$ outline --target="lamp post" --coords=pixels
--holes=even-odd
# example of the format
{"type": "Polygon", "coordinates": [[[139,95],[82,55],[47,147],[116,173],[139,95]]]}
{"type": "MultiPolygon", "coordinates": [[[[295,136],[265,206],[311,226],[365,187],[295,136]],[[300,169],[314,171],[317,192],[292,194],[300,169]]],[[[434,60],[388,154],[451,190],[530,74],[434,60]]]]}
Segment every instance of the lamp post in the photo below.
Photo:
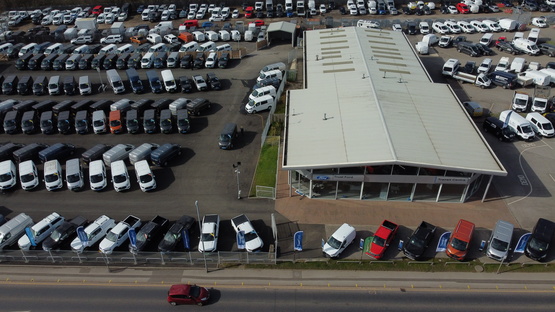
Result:
{"type": "Polygon", "coordinates": [[[237,181],[237,199],[241,199],[240,181],[239,178],[241,162],[237,162],[236,164],[233,164],[234,172],[236,173],[237,181]]]}
{"type": "Polygon", "coordinates": [[[100,67],[97,67],[96,69],[99,75],[99,77],[101,85],[99,89],[100,91],[101,89],[103,93],[104,90],[104,83],[103,85],[102,75],[100,73],[101,69],[100,71],[100,67]]]}

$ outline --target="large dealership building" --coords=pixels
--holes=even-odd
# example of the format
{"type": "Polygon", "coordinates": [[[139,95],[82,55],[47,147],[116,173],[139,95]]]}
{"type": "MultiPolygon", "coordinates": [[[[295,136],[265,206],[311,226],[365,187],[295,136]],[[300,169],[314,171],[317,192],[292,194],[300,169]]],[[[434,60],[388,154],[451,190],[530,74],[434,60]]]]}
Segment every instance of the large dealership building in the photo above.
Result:
{"type": "Polygon", "coordinates": [[[341,28],[307,31],[304,35],[304,89],[288,91],[282,168],[288,171],[291,190],[311,198],[404,201],[464,202],[472,196],[484,197],[494,176],[506,176],[507,172],[448,84],[434,83],[405,35],[400,32],[358,27],[341,28]]]}

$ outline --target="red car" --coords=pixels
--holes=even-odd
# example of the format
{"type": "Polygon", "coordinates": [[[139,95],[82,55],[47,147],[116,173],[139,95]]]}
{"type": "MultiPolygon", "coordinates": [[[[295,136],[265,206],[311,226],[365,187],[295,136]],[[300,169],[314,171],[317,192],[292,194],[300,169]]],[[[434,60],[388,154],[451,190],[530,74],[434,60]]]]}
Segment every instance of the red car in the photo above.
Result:
{"type": "Polygon", "coordinates": [[[259,27],[260,26],[264,26],[264,21],[262,20],[256,20],[254,21],[255,25],[255,26],[259,27]]]}
{"type": "Polygon", "coordinates": [[[456,6],[457,9],[460,14],[466,14],[470,13],[470,10],[468,6],[464,3],[457,3],[456,6]]]}
{"type": "Polygon", "coordinates": [[[175,284],[177,285],[172,285],[168,293],[167,301],[172,305],[185,304],[195,304],[201,306],[208,303],[210,295],[209,291],[207,288],[194,285],[180,284],[175,284]]]}
{"type": "Polygon", "coordinates": [[[373,239],[370,245],[369,251],[366,254],[375,258],[376,259],[381,259],[383,256],[387,248],[395,236],[398,229],[398,225],[390,221],[384,220],[374,235],[373,239]]]}
{"type": "Polygon", "coordinates": [[[252,6],[248,6],[250,7],[245,8],[245,17],[247,18],[251,18],[253,17],[253,13],[254,9],[252,6]]]}

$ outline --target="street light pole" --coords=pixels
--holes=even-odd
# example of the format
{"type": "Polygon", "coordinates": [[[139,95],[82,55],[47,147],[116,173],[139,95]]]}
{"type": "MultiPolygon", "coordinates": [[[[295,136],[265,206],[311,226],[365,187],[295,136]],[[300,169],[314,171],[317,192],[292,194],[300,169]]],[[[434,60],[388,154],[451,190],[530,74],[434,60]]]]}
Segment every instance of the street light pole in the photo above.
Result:
{"type": "Polygon", "coordinates": [[[200,240],[202,244],[203,250],[202,254],[203,254],[204,261],[206,273],[208,273],[208,270],[206,256],[205,252],[206,252],[204,245],[204,242],[202,238],[202,223],[200,217],[199,207],[198,204],[198,199],[195,203],[197,213],[197,217],[199,224],[200,233],[201,237],[200,240]]]}
{"type": "Polygon", "coordinates": [[[241,199],[240,181],[239,177],[240,171],[241,162],[237,162],[236,164],[233,164],[234,172],[236,173],[237,181],[237,191],[238,189],[237,195],[237,199],[241,199]]]}
{"type": "Polygon", "coordinates": [[[101,72],[100,67],[97,67],[96,69],[99,75],[99,80],[100,78],[101,85],[99,89],[100,91],[101,89],[103,93],[104,90],[104,86],[101,73],[100,74],[100,70],[101,72]]]}

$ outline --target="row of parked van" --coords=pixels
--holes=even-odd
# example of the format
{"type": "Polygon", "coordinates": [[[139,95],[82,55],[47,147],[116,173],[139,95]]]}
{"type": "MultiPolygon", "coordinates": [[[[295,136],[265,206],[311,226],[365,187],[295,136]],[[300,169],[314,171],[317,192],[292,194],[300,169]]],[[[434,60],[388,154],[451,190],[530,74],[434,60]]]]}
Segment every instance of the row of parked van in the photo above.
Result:
{"type": "MultiPolygon", "coordinates": [[[[536,135],[544,137],[551,137],[555,136],[555,132],[552,121],[537,112],[530,112],[524,117],[512,110],[501,111],[498,119],[494,117],[487,117],[483,125],[484,131],[489,132],[496,136],[500,141],[511,141],[517,137],[522,140],[531,141],[535,139],[536,135]]],[[[555,117],[555,116],[547,114],[551,118],[555,117]]]]}

